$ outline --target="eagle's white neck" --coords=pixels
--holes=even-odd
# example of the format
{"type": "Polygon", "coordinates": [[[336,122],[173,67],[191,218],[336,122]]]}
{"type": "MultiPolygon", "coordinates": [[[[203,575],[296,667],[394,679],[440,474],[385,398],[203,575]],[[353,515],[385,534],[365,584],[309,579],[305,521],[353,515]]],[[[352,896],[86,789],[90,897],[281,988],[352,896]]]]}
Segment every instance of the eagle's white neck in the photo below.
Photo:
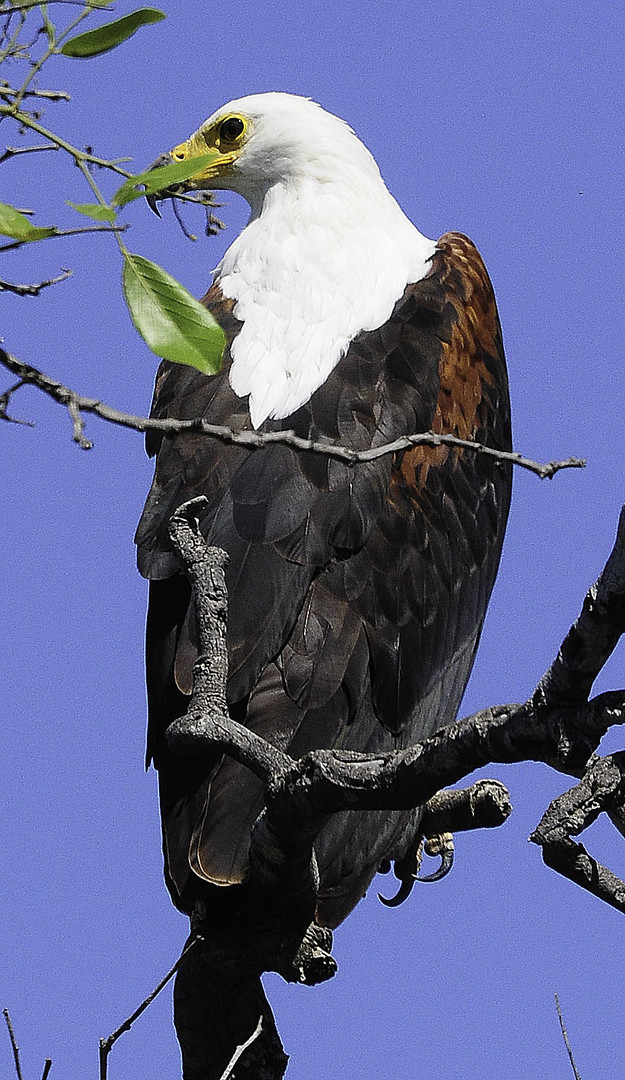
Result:
{"type": "Polygon", "coordinates": [[[407,284],[423,278],[436,247],[411,224],[388,191],[374,165],[370,173],[345,171],[339,178],[325,181],[312,175],[272,184],[251,199],[252,215],[248,225],[229,248],[215,274],[223,295],[236,301],[234,314],[243,324],[232,346],[231,386],[238,396],[248,396],[251,422],[256,429],[268,418],[285,418],[301,407],[326,380],[359,331],[376,329],[386,322],[407,284]]]}

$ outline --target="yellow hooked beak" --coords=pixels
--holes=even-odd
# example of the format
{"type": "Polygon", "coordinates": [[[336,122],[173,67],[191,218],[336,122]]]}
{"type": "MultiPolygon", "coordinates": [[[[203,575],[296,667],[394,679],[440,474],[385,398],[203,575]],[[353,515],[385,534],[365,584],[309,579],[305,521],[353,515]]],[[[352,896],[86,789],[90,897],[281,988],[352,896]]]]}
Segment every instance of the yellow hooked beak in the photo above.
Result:
{"type": "Polygon", "coordinates": [[[222,176],[237,158],[238,150],[223,152],[218,148],[208,146],[201,132],[197,132],[186,141],[175,147],[170,153],[170,159],[174,162],[186,162],[196,158],[210,156],[211,160],[184,185],[191,188],[208,186],[209,182],[222,176]]]}
{"type": "Polygon", "coordinates": [[[173,162],[187,162],[196,157],[204,157],[208,154],[211,159],[192,179],[189,184],[194,187],[210,187],[210,182],[227,175],[237,159],[249,133],[249,118],[236,114],[228,114],[211,123],[207,123],[200,128],[186,141],[175,147],[170,155],[173,162]]]}

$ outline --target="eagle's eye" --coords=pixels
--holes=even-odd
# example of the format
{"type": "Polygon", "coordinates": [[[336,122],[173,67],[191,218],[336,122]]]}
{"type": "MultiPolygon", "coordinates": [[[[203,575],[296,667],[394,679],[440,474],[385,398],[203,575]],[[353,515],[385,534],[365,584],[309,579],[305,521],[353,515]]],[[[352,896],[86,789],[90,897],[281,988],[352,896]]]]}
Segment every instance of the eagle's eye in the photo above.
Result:
{"type": "Polygon", "coordinates": [[[228,142],[235,142],[241,135],[245,128],[243,120],[238,117],[229,117],[223,121],[219,129],[219,139],[228,142]]]}

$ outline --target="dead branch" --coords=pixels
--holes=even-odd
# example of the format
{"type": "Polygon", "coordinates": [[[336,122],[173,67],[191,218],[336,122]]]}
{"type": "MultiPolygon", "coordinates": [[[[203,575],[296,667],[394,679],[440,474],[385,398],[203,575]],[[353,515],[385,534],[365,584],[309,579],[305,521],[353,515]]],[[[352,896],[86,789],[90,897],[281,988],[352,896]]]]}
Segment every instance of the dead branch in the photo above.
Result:
{"type": "MultiPolygon", "coordinates": [[[[100,1038],[99,1049],[100,1080],[107,1080],[108,1056],[112,1048],[121,1035],[130,1030],[133,1024],[151,1004],[177,972],[186,954],[202,940],[200,936],[196,934],[191,936],[184,948],[182,954],[153,990],[131,1014],[106,1038],[100,1038]]],[[[47,1073],[44,1073],[44,1080],[47,1073]]]]}
{"type": "MultiPolygon", "coordinates": [[[[615,545],[603,572],[587,594],[580,614],[553,663],[528,702],[491,707],[435,732],[434,736],[406,750],[376,755],[334,750],[317,750],[296,761],[232,719],[225,703],[225,679],[227,674],[225,552],[207,546],[199,530],[203,498],[180,507],[170,525],[171,541],[191,582],[197,607],[199,656],[194,672],[194,688],[187,715],[170,724],[166,736],[173,752],[186,756],[217,747],[254,772],[265,784],[265,808],[253,830],[250,847],[250,872],[235,915],[215,900],[193,916],[206,938],[192,970],[181,968],[177,984],[177,1026],[184,1060],[197,1063],[187,1074],[199,1080],[219,1080],[226,1050],[197,1033],[222,1015],[215,1003],[231,992],[232,980],[246,979],[252,1005],[245,1013],[248,1029],[261,1008],[255,979],[262,970],[277,970],[287,979],[311,983],[332,977],[337,968],[330,954],[331,936],[314,923],[317,883],[314,842],[328,816],[344,810],[424,809],[409,855],[394,869],[402,884],[390,906],[405,899],[418,876],[424,836],[430,853],[442,856],[441,868],[431,879],[441,877],[451,865],[453,830],[498,826],[511,810],[507,789],[496,781],[481,781],[464,791],[444,790],[477,768],[490,763],[537,760],[581,780],[572,790],[554,800],[530,839],[542,846],[544,862],[619,910],[625,911],[625,885],[571,839],[605,811],[620,830],[625,828],[625,753],[597,759],[595,750],[609,726],[625,722],[625,691],[611,691],[587,700],[593,682],[625,628],[625,511],[621,513],[615,545]]],[[[269,1043],[259,1038],[259,1050],[269,1078],[282,1077],[284,1059],[271,1018],[269,1043]]],[[[240,1036],[229,1045],[242,1045],[240,1036]]]]}
{"type": "Polygon", "coordinates": [[[3,1009],[3,1014],[7,1027],[13,1053],[16,1072],[18,1080],[23,1080],[23,1076],[21,1066],[19,1047],[17,1043],[13,1028],[8,1009],[3,1009]]]}
{"type": "Polygon", "coordinates": [[[56,284],[68,278],[72,274],[72,270],[63,270],[61,274],[53,278],[49,279],[33,284],[22,284],[12,283],[0,278],[0,291],[7,291],[20,296],[38,296],[43,289],[56,284]]]}
{"type": "MultiPolygon", "coordinates": [[[[27,90],[23,93],[23,97],[31,97],[42,98],[54,101],[67,101],[71,100],[70,94],[64,91],[48,90],[41,90],[32,88],[27,90]]],[[[4,98],[9,101],[13,98],[19,98],[22,92],[9,86],[5,80],[0,80],[0,97],[4,98]]],[[[5,11],[0,10],[0,16],[5,11]]]]}
{"type": "Polygon", "coordinates": [[[555,997],[556,1006],[561,1030],[565,1045],[574,1074],[575,1080],[582,1080],[576,1066],[569,1040],[567,1031],[564,1022],[563,1016],[560,1005],[558,994],[556,992],[555,997]]]}
{"type": "MultiPolygon", "coordinates": [[[[200,655],[194,676],[198,685],[187,714],[168,728],[169,747],[181,754],[218,747],[257,774],[266,784],[266,810],[255,826],[250,855],[254,878],[268,892],[282,888],[287,873],[292,887],[293,864],[298,864],[299,898],[307,909],[315,886],[311,863],[312,844],[328,815],[346,810],[412,809],[420,806],[479,767],[495,762],[542,761],[563,772],[586,778],[568,802],[564,796],[554,804],[555,821],[564,834],[550,830],[544,842],[540,826],[535,835],[536,842],[568,848],[570,834],[580,832],[604,807],[622,814],[621,757],[611,757],[610,785],[598,803],[598,766],[592,756],[608,727],[625,721],[625,691],[614,691],[570,704],[570,679],[562,677],[571,638],[576,642],[572,670],[589,676],[606,659],[622,631],[622,597],[625,579],[625,514],[621,515],[615,547],[598,582],[589,591],[581,614],[550,671],[559,670],[564,696],[556,692],[556,680],[548,674],[528,702],[492,707],[437,731],[431,738],[405,750],[375,756],[336,750],[317,750],[295,761],[229,717],[224,694],[208,683],[211,651],[217,649],[222,679],[225,668],[225,586],[222,555],[204,545],[196,519],[202,503],[197,499],[178,511],[171,535],[182,562],[194,583],[196,602],[204,613],[200,623],[200,655]],[[593,627],[597,609],[611,626],[596,639],[593,627]],[[206,593],[213,590],[222,629],[210,616],[206,593]],[[580,800],[588,795],[591,801],[580,819],[580,800]]],[[[619,906],[621,883],[604,886],[600,895],[619,906]]]]}
{"type": "MultiPolygon", "coordinates": [[[[530,471],[541,478],[549,478],[562,469],[584,467],[586,463],[584,459],[573,458],[545,463],[538,463],[516,452],[500,451],[476,442],[433,432],[415,433],[365,451],[355,451],[337,444],[302,439],[292,431],[260,432],[252,430],[237,431],[221,425],[210,424],[201,417],[189,420],[145,418],[121,412],[93,398],[88,398],[65,386],[33,367],[23,363],[4,350],[0,349],[0,363],[19,377],[22,385],[32,385],[66,407],[71,403],[73,410],[97,415],[102,420],[141,432],[156,431],[171,435],[187,431],[198,431],[226,442],[257,449],[276,443],[300,450],[322,454],[352,464],[368,462],[413,446],[448,446],[467,450],[516,465],[530,471]]],[[[90,449],[93,444],[81,434],[77,439],[74,415],[74,440],[85,449],[90,449]]]]}
{"type": "Polygon", "coordinates": [[[582,845],[574,842],[570,836],[578,835],[593,823],[601,812],[622,814],[625,803],[625,753],[621,752],[601,758],[595,758],[580,782],[574,787],[553,800],[529,839],[542,848],[542,854],[545,864],[618,910],[625,913],[625,883],[592,857],[582,845]]]}

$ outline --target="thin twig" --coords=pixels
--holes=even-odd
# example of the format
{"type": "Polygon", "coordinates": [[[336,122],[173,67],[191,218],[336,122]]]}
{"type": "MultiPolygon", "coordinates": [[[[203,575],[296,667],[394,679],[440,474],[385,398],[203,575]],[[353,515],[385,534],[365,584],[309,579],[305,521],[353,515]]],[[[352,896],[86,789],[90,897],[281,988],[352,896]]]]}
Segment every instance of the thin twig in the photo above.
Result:
{"type": "Polygon", "coordinates": [[[18,1080],[23,1080],[23,1076],[22,1072],[18,1045],[15,1036],[8,1009],[4,1008],[3,1011],[4,1016],[8,1030],[14,1057],[16,1071],[18,1080]]]}
{"type": "Polygon", "coordinates": [[[70,401],[78,410],[94,414],[105,421],[141,432],[152,430],[172,435],[187,431],[199,431],[227,442],[255,449],[276,443],[300,450],[321,454],[353,464],[368,462],[413,446],[446,446],[481,453],[500,461],[506,461],[526,469],[543,478],[552,476],[561,469],[585,467],[585,460],[574,458],[542,464],[531,460],[516,452],[500,451],[476,442],[430,432],[411,434],[365,451],[355,451],[337,444],[304,439],[289,431],[261,432],[250,430],[237,431],[225,426],[212,424],[200,417],[188,420],[146,418],[121,412],[95,399],[82,396],[36,369],[23,363],[0,348],[0,363],[19,376],[23,382],[32,385],[67,407],[70,401]]]}
{"type": "Polygon", "coordinates": [[[74,399],[70,399],[67,403],[68,411],[73,423],[73,441],[77,443],[82,449],[88,450],[93,448],[93,443],[84,435],[84,422],[78,406],[74,399]]]}
{"type": "Polygon", "coordinates": [[[49,144],[23,147],[15,147],[7,146],[4,153],[0,157],[0,164],[18,155],[49,150],[59,151],[60,147],[50,143],[49,144]]]}
{"type": "Polygon", "coordinates": [[[8,406],[11,396],[23,386],[27,384],[21,379],[15,384],[6,390],[0,397],[0,419],[12,423],[24,426],[35,427],[34,423],[16,418],[9,415],[8,410],[8,406]]]}
{"type": "Polygon", "coordinates": [[[33,284],[24,284],[12,283],[0,278],[0,291],[6,291],[21,296],[38,296],[43,289],[61,282],[71,276],[72,272],[70,269],[62,271],[61,275],[33,284]]]}
{"type": "MultiPolygon", "coordinates": [[[[66,4],[74,6],[88,7],[94,10],[102,10],[101,4],[91,3],[90,0],[47,0],[48,3],[66,4]]],[[[0,16],[13,13],[22,12],[26,11],[22,5],[16,4],[6,7],[0,7],[0,16]]],[[[32,6],[36,6],[34,3],[32,6]]]]}
{"type": "MultiPolygon", "coordinates": [[[[54,101],[71,101],[70,94],[64,91],[46,90],[40,90],[32,89],[26,91],[24,96],[42,98],[54,101]]],[[[0,96],[9,98],[18,96],[21,92],[4,83],[0,83],[0,96]]]]}
{"type": "Polygon", "coordinates": [[[569,1042],[568,1035],[565,1025],[559,1001],[558,994],[554,994],[560,1025],[564,1041],[575,1078],[575,1080],[582,1080],[576,1066],[571,1047],[569,1042]]]}
{"type": "Polygon", "coordinates": [[[99,1044],[100,1080],[106,1080],[108,1056],[114,1044],[132,1025],[138,1018],[151,1004],[171,979],[177,971],[183,959],[197,943],[203,941],[203,937],[197,933],[185,947],[176,962],[153,990],[126,1020],[106,1038],[101,1038],[99,1044]]]}
{"type": "Polygon", "coordinates": [[[255,1029],[251,1036],[242,1044],[237,1047],[221,1077],[220,1080],[229,1080],[233,1073],[235,1066],[244,1053],[260,1035],[262,1030],[263,1019],[262,1014],[260,1015],[255,1029]]]}
{"type": "Polygon", "coordinates": [[[49,1057],[45,1061],[41,1080],[47,1080],[50,1070],[52,1066],[52,1061],[49,1057]]]}
{"type": "Polygon", "coordinates": [[[101,158],[87,151],[82,151],[72,145],[54,132],[44,127],[31,115],[18,109],[16,105],[2,104],[0,108],[0,117],[10,117],[23,127],[30,129],[50,140],[50,142],[71,155],[77,163],[82,161],[109,169],[127,179],[133,175],[126,170],[122,169],[112,160],[101,158]]]}
{"type": "MultiPolygon", "coordinates": [[[[59,237],[77,235],[86,233],[103,232],[124,232],[130,227],[129,223],[124,225],[98,225],[79,227],[67,229],[54,229],[56,230],[44,239],[49,239],[59,237]]],[[[0,246],[0,253],[17,249],[21,247],[26,243],[30,243],[32,241],[24,240],[17,240],[8,244],[0,246]]]]}

